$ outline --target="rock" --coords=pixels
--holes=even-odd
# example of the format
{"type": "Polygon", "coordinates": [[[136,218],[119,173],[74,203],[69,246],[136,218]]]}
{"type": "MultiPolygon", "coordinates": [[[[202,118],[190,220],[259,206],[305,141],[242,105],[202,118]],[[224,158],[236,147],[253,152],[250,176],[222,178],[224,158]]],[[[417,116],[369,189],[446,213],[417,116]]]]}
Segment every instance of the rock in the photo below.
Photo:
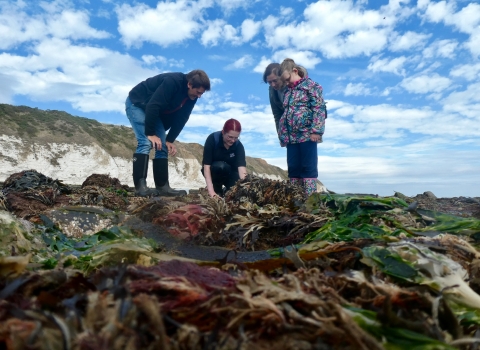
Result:
{"type": "Polygon", "coordinates": [[[395,191],[395,192],[394,196],[408,202],[410,199],[409,197],[399,192],[395,191]]]}
{"type": "Polygon", "coordinates": [[[417,210],[419,202],[415,201],[413,202],[407,207],[407,211],[411,212],[415,212],[417,210]]]}
{"type": "Polygon", "coordinates": [[[103,229],[119,224],[123,218],[123,214],[118,214],[110,210],[104,208],[84,206],[71,206],[51,210],[46,212],[45,216],[57,225],[63,233],[70,237],[75,237],[79,238],[85,235],[91,235],[103,229]]]}
{"type": "Polygon", "coordinates": [[[427,192],[422,193],[426,196],[431,199],[437,199],[437,197],[430,191],[425,191],[427,192]]]}

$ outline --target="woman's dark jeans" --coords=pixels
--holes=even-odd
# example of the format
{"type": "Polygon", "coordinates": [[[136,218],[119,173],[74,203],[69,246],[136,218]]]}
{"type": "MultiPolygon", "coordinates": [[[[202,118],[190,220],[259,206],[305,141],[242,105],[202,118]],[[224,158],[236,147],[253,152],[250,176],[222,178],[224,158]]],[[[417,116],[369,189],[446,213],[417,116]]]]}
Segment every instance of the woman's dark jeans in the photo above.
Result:
{"type": "MultiPolygon", "coordinates": [[[[238,169],[233,169],[228,163],[221,161],[214,161],[210,167],[212,179],[213,186],[216,193],[221,196],[227,191],[239,180],[239,176],[238,169]],[[223,190],[223,186],[225,186],[225,190],[223,190]]],[[[203,175],[203,168],[202,173],[203,175]]]]}

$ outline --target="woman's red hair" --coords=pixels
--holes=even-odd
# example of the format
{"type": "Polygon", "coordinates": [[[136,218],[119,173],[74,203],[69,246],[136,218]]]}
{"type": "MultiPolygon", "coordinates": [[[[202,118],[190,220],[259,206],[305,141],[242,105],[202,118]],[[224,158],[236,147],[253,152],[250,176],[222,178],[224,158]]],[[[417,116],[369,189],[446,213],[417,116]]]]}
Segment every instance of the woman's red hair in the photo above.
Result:
{"type": "Polygon", "coordinates": [[[232,130],[240,133],[241,131],[241,125],[239,121],[235,119],[232,118],[232,119],[227,120],[224,125],[223,130],[224,133],[227,133],[232,130]]]}

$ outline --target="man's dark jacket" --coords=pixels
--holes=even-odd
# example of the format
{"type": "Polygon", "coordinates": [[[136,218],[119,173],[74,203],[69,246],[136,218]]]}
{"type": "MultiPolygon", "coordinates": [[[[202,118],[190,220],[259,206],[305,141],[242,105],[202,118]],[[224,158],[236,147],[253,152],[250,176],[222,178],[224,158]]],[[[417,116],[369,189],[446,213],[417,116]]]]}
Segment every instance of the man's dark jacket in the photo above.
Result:
{"type": "Polygon", "coordinates": [[[191,100],[188,96],[188,82],[184,73],[164,73],[147,79],[136,86],[130,91],[129,96],[132,103],[145,111],[145,134],[148,136],[155,135],[155,127],[159,117],[166,131],[170,129],[166,138],[167,142],[173,143],[187,122],[195,104],[197,99],[191,100]]]}
{"type": "Polygon", "coordinates": [[[284,112],[283,101],[281,101],[278,93],[274,88],[270,86],[269,89],[269,98],[271,106],[272,112],[274,116],[275,123],[277,131],[278,133],[279,121],[284,112]]]}

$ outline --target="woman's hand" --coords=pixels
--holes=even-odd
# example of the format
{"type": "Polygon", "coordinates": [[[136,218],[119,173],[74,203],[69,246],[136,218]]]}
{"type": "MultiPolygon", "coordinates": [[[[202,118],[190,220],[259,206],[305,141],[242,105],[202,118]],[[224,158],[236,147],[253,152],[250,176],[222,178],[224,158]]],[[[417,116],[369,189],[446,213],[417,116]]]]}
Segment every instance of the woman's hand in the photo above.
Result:
{"type": "Polygon", "coordinates": [[[247,173],[246,167],[238,167],[239,178],[242,179],[244,179],[246,177],[247,173]]]}
{"type": "Polygon", "coordinates": [[[177,151],[177,150],[174,144],[167,141],[166,144],[168,151],[169,155],[174,156],[176,155],[177,151]]]}
{"type": "Polygon", "coordinates": [[[152,147],[156,150],[161,150],[162,148],[162,142],[160,138],[158,136],[154,135],[150,135],[146,137],[151,141],[152,145],[152,147]]]}
{"type": "Polygon", "coordinates": [[[220,198],[222,197],[218,196],[214,190],[211,174],[211,166],[205,164],[203,170],[204,168],[204,176],[206,181],[207,189],[209,196],[213,198],[220,198]]]}
{"type": "Polygon", "coordinates": [[[210,190],[209,188],[208,192],[209,196],[213,198],[218,198],[218,199],[222,198],[220,196],[216,194],[216,192],[212,189],[210,190]]]}

